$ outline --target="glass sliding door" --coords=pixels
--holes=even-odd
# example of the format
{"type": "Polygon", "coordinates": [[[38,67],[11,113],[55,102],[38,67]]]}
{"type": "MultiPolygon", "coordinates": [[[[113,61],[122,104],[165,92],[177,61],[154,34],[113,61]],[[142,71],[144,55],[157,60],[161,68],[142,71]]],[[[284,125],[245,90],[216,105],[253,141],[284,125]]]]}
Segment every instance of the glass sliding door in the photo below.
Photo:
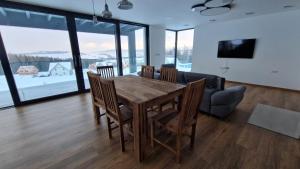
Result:
{"type": "Polygon", "coordinates": [[[123,75],[131,74],[135,74],[139,71],[141,70],[141,66],[146,64],[146,60],[145,35],[145,31],[146,31],[145,27],[133,25],[125,24],[120,24],[121,41],[122,53],[122,59],[123,75]]]}
{"type": "Polygon", "coordinates": [[[176,33],[175,31],[171,31],[167,30],[165,32],[165,64],[175,64],[175,50],[176,33]]]}
{"type": "Polygon", "coordinates": [[[85,89],[89,89],[90,87],[87,75],[87,71],[92,71],[96,72],[97,66],[103,66],[112,65],[114,68],[115,77],[118,75],[118,67],[116,54],[115,33],[116,27],[114,23],[99,22],[95,23],[91,20],[84,19],[80,19],[76,18],[76,24],[78,40],[80,52],[83,71],[85,84],[85,89]]]}
{"type": "Polygon", "coordinates": [[[13,104],[13,102],[10,92],[7,82],[6,78],[4,74],[3,67],[2,69],[2,65],[0,62],[0,108],[6,107],[8,106],[12,106],[13,104]]]}
{"type": "Polygon", "coordinates": [[[66,18],[63,16],[54,15],[50,14],[12,9],[8,8],[2,8],[2,12],[0,14],[0,29],[10,65],[21,101],[25,101],[72,92],[78,90],[74,68],[69,36],[67,29],[66,18]]]}
{"type": "Polygon", "coordinates": [[[191,30],[178,31],[177,50],[177,64],[176,66],[178,70],[183,71],[191,71],[192,65],[192,57],[193,45],[194,33],[194,29],[189,29],[191,30]]]}

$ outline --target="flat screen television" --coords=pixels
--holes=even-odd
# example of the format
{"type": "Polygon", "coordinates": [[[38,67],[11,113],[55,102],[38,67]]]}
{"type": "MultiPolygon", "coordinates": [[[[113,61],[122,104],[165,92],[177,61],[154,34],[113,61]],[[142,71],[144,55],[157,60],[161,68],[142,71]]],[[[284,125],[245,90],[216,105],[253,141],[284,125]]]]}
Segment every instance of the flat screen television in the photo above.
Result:
{"type": "Polygon", "coordinates": [[[247,58],[245,59],[253,58],[254,51],[255,47],[256,39],[236,39],[238,40],[221,41],[219,42],[218,49],[218,58],[247,58]]]}

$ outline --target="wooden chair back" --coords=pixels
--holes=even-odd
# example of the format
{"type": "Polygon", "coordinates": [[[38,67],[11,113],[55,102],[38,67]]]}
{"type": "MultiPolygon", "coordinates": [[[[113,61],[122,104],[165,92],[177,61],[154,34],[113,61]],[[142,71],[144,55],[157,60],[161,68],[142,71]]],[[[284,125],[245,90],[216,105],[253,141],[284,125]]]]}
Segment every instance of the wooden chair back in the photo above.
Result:
{"type": "Polygon", "coordinates": [[[97,68],[97,72],[101,77],[102,78],[106,79],[109,78],[115,77],[114,72],[114,67],[112,66],[98,66],[97,68]]]}
{"type": "Polygon", "coordinates": [[[185,90],[185,92],[182,103],[182,108],[180,112],[179,119],[179,128],[183,128],[186,125],[192,124],[196,120],[200,103],[201,103],[204,92],[205,84],[205,79],[202,79],[197,81],[189,83],[188,84],[185,90]]]}
{"type": "Polygon", "coordinates": [[[93,102],[104,106],[104,100],[101,89],[100,82],[100,76],[94,73],[89,71],[90,72],[87,72],[90,85],[92,97],[93,102]]]}
{"type": "Polygon", "coordinates": [[[141,71],[141,76],[147,78],[153,79],[154,77],[154,73],[155,69],[154,66],[149,66],[143,65],[141,71]]]}
{"type": "Polygon", "coordinates": [[[161,67],[160,72],[160,79],[163,81],[171,82],[172,83],[176,83],[177,79],[177,69],[175,68],[165,67],[161,67]]]}
{"type": "Polygon", "coordinates": [[[100,80],[101,86],[101,88],[103,92],[103,96],[105,104],[106,109],[106,113],[111,117],[118,121],[119,123],[122,122],[122,117],[120,113],[120,110],[117,97],[115,86],[115,84],[113,80],[103,79],[100,80]]]}

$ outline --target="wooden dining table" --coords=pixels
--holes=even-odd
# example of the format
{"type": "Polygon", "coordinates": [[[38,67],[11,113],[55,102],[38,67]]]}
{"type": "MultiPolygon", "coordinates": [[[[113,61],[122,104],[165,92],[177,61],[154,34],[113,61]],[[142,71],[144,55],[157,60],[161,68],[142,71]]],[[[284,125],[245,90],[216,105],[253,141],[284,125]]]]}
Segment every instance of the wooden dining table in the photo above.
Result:
{"type": "Polygon", "coordinates": [[[133,130],[134,136],[133,140],[134,148],[134,154],[136,159],[141,162],[144,158],[145,154],[145,148],[147,145],[147,114],[146,110],[150,107],[162,104],[179,96],[179,103],[181,99],[184,92],[185,87],[184,85],[167,82],[154,79],[145,78],[137,76],[131,75],[127,75],[113,78],[115,83],[116,91],[117,94],[122,103],[128,106],[132,109],[133,113],[133,130]]]}

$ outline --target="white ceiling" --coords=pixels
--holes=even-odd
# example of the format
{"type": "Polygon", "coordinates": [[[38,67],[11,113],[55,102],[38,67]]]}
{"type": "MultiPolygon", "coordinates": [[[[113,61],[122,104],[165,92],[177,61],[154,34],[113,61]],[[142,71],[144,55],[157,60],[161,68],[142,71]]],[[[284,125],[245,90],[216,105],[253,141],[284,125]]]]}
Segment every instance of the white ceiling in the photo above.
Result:
{"type": "MultiPolygon", "coordinates": [[[[300,9],[300,0],[234,0],[233,2],[234,6],[230,12],[222,15],[212,17],[202,16],[199,14],[195,13],[190,10],[191,6],[204,1],[205,0],[129,0],[134,4],[134,8],[131,10],[125,11],[117,9],[117,4],[119,0],[107,0],[109,7],[113,14],[113,18],[154,25],[162,25],[170,29],[181,29],[190,28],[200,24],[209,23],[211,19],[215,19],[217,22],[234,19],[238,19],[248,17],[292,10],[300,9]],[[246,12],[253,12],[256,14],[249,16],[245,15],[246,12]],[[292,8],[282,8],[286,5],[292,5],[292,8]]],[[[92,14],[92,5],[91,0],[11,0],[14,1],[61,9],[66,10],[92,14]]],[[[96,12],[99,16],[103,8],[104,4],[104,0],[95,0],[96,12]]]]}

